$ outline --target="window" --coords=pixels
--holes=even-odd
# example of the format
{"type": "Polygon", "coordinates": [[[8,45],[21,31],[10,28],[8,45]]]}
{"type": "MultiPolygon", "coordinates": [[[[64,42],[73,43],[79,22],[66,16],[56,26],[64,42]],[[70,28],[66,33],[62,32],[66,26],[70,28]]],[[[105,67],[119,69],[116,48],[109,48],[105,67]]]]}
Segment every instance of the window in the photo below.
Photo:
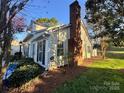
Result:
{"type": "Polygon", "coordinates": [[[37,49],[37,60],[38,62],[42,62],[43,65],[45,65],[45,40],[43,41],[38,42],[37,49]]]}
{"type": "Polygon", "coordinates": [[[63,42],[59,42],[57,46],[57,56],[63,56],[64,54],[64,49],[63,42]]]}
{"type": "Polygon", "coordinates": [[[32,47],[32,56],[34,59],[35,53],[35,44],[33,44],[32,47]]]}

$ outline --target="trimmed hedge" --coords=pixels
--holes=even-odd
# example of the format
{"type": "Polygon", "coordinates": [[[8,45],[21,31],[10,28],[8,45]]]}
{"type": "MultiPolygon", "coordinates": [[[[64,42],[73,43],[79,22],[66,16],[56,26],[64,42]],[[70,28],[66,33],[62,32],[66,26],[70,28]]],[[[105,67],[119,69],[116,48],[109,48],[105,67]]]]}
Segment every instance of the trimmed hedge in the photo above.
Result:
{"type": "Polygon", "coordinates": [[[13,73],[6,81],[7,84],[5,84],[9,87],[18,87],[22,85],[23,84],[24,84],[34,78],[40,74],[44,71],[44,68],[40,66],[34,62],[30,59],[31,60],[28,59],[26,59],[21,62],[19,64],[16,69],[13,73]]]}

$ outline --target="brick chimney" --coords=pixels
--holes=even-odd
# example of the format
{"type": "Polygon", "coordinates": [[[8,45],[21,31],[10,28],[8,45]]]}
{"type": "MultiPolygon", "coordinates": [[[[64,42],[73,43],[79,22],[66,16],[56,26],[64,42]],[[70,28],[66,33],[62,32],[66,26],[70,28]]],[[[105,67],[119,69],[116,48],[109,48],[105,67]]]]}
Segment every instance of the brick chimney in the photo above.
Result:
{"type": "Polygon", "coordinates": [[[82,47],[81,32],[81,25],[80,27],[81,23],[81,14],[80,16],[81,13],[80,12],[81,8],[77,0],[73,2],[70,6],[70,26],[71,24],[70,29],[70,39],[68,41],[69,45],[68,43],[69,54],[70,53],[72,57],[72,60],[71,60],[74,64],[75,65],[76,65],[80,62],[82,62],[82,47]]]}

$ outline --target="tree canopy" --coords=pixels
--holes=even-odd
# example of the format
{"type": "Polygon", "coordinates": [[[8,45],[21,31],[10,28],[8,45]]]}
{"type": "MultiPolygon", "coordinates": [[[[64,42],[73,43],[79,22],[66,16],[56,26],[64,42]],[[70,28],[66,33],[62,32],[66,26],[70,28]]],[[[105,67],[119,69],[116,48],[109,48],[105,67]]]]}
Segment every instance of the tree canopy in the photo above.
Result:
{"type": "Polygon", "coordinates": [[[85,18],[86,18],[88,23],[92,26],[94,32],[96,33],[95,36],[95,37],[99,38],[98,37],[104,38],[102,37],[107,37],[109,41],[112,41],[115,46],[124,46],[124,0],[87,0],[86,5],[86,14],[85,18]]]}
{"type": "Polygon", "coordinates": [[[59,22],[58,21],[57,19],[53,17],[54,18],[40,18],[35,21],[38,23],[47,23],[51,25],[55,25],[59,22]]]}

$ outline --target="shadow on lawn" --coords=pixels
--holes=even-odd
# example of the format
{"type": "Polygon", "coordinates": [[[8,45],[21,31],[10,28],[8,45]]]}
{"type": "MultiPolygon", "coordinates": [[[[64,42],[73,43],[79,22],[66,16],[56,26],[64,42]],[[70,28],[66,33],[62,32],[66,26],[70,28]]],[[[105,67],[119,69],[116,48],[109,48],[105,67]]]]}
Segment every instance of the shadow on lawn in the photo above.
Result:
{"type": "Polygon", "coordinates": [[[30,88],[25,91],[25,93],[59,93],[97,93],[95,92],[104,93],[124,93],[124,73],[120,71],[112,69],[100,68],[90,68],[82,66],[77,66],[79,67],[70,68],[66,67],[53,71],[49,71],[46,77],[39,77],[39,82],[42,81],[41,83],[34,83],[34,87],[32,89],[30,88]],[[64,73],[63,73],[63,69],[67,71],[64,73]]]}

